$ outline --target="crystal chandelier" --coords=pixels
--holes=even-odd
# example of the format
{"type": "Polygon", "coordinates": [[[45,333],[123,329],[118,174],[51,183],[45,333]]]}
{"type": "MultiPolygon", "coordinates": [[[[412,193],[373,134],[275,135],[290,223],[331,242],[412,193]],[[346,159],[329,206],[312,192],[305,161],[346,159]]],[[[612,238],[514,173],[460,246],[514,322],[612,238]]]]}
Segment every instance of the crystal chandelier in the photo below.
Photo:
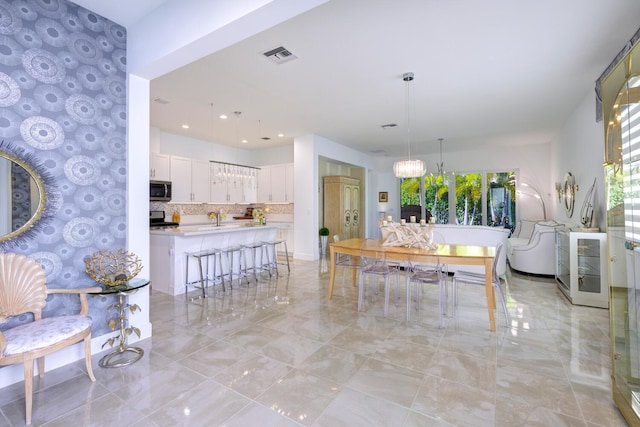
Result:
{"type": "Polygon", "coordinates": [[[403,79],[406,83],[406,104],[407,126],[407,159],[405,160],[396,161],[393,166],[394,175],[398,178],[413,178],[422,177],[426,171],[423,160],[411,160],[410,143],[410,98],[409,94],[410,88],[410,83],[414,78],[414,73],[408,72],[403,74],[403,79]]]}

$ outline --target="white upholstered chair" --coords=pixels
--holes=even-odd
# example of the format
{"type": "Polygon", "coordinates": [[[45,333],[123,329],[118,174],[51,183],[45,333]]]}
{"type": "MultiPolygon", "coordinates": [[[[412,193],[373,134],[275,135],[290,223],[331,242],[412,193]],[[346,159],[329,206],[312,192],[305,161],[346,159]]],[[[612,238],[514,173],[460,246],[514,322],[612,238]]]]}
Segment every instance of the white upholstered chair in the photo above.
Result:
{"type": "Polygon", "coordinates": [[[555,274],[556,261],[555,250],[555,232],[557,227],[562,225],[554,221],[542,221],[534,222],[531,227],[532,221],[522,220],[517,230],[519,233],[512,236],[507,242],[507,258],[512,269],[524,273],[551,276],[555,274]]]}
{"type": "Polygon", "coordinates": [[[24,367],[25,401],[26,425],[31,424],[34,365],[34,360],[38,360],[38,373],[41,378],[44,374],[44,356],[76,343],[84,340],[86,368],[91,381],[95,381],[91,363],[91,318],[87,316],[88,310],[87,293],[101,291],[99,287],[79,289],[51,289],[46,287],[46,279],[44,269],[34,260],[23,255],[11,253],[0,253],[0,324],[5,323],[10,317],[32,312],[35,320],[0,332],[0,366],[22,363],[24,367]],[[42,318],[42,311],[46,303],[47,295],[52,293],[80,294],[81,309],[80,314],[76,315],[42,318]]]}

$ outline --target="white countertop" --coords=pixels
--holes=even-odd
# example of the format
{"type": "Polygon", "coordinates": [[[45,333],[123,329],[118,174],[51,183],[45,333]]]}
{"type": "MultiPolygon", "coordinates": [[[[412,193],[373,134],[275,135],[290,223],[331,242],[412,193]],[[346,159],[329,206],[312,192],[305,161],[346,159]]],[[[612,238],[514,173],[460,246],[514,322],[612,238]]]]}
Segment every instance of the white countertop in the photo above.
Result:
{"type": "Polygon", "coordinates": [[[188,236],[208,234],[213,234],[231,232],[249,231],[249,229],[256,228],[264,229],[267,228],[274,228],[273,226],[256,224],[252,222],[248,222],[244,223],[226,223],[219,226],[210,224],[198,225],[188,225],[175,228],[167,228],[150,230],[150,234],[164,236],[188,236]]]}

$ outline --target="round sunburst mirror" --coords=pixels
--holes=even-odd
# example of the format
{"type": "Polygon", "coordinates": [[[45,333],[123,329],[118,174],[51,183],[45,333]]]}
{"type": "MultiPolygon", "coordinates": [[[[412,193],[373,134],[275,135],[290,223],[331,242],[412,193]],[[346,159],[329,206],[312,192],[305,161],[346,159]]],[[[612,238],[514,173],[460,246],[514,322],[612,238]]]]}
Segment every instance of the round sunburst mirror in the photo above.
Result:
{"type": "Polygon", "coordinates": [[[46,194],[44,181],[38,172],[26,161],[13,154],[3,151],[0,146],[0,189],[1,208],[0,215],[0,242],[5,242],[19,237],[29,231],[42,217],[46,204],[46,194]]]}

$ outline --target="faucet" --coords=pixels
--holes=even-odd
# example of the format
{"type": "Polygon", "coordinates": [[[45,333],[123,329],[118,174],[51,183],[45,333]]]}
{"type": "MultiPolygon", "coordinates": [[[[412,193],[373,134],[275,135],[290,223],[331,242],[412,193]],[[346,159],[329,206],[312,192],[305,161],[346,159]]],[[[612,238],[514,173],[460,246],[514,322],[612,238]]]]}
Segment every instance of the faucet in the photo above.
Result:
{"type": "Polygon", "coordinates": [[[219,209],[216,213],[216,226],[220,226],[220,222],[221,212],[219,209]]]}

